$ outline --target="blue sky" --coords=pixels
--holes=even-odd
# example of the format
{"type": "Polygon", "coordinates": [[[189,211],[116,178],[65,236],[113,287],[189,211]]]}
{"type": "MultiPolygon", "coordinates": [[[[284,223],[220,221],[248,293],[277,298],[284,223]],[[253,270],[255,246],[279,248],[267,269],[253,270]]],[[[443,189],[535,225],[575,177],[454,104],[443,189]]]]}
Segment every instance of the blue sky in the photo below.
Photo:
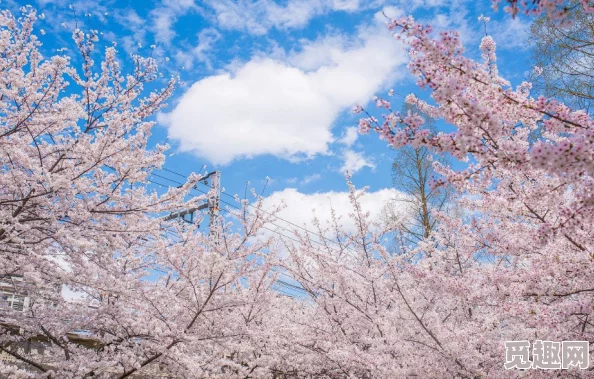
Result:
{"type": "MultiPolygon", "coordinates": [[[[222,185],[228,194],[243,193],[247,182],[260,192],[268,176],[270,181],[266,189],[271,204],[285,198],[287,207],[280,216],[298,224],[309,222],[313,206],[321,219],[327,218],[330,203],[341,212],[348,209],[344,173],[349,169],[357,186],[369,185],[366,207],[376,215],[386,201],[398,195],[391,188],[392,151],[373,134],[362,136],[354,132],[358,119],[350,110],[356,103],[368,107],[373,95],[385,96],[388,90],[394,88],[393,108],[399,109],[406,94],[413,92],[425,98],[406,69],[407,54],[389,34],[382,12],[391,17],[411,14],[418,20],[430,23],[438,30],[459,29],[469,56],[479,57],[478,45],[484,29],[477,19],[480,13],[492,18],[487,27],[498,44],[500,73],[514,84],[521,82],[528,69],[525,39],[529,26],[528,22],[491,9],[489,1],[441,0],[285,0],[281,1],[263,0],[147,0],[98,0],[94,1],[32,0],[28,2],[5,0],[1,5],[12,9],[30,3],[46,16],[36,27],[46,32],[41,38],[47,56],[66,46],[72,52],[71,31],[76,27],[100,30],[103,44],[116,41],[124,67],[130,53],[156,56],[166,76],[178,71],[183,81],[164,112],[158,116],[151,143],[168,141],[172,146],[165,168],[181,173],[216,169],[222,171],[222,185]]],[[[163,175],[176,180],[182,179],[164,171],[163,175]]]]}

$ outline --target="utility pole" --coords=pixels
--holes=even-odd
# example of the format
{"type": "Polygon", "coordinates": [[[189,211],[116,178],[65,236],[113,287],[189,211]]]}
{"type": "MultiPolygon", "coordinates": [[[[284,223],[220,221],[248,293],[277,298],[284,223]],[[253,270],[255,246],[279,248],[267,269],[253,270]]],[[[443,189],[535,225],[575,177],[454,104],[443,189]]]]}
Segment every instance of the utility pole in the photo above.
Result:
{"type": "Polygon", "coordinates": [[[216,231],[216,222],[219,214],[220,208],[220,193],[221,189],[220,185],[221,181],[221,175],[219,171],[213,171],[206,176],[205,179],[210,177],[210,189],[208,198],[209,218],[209,235],[212,240],[217,241],[218,234],[216,231]]]}
{"type": "Polygon", "coordinates": [[[198,211],[203,210],[208,208],[209,214],[209,233],[210,237],[216,239],[217,236],[215,231],[216,227],[215,223],[220,211],[221,173],[218,171],[212,171],[202,178],[201,181],[206,185],[210,187],[207,202],[202,204],[197,207],[190,208],[177,212],[171,214],[163,219],[165,221],[181,218],[184,222],[194,223],[194,214],[198,211]],[[189,215],[189,220],[185,218],[189,215]]]}

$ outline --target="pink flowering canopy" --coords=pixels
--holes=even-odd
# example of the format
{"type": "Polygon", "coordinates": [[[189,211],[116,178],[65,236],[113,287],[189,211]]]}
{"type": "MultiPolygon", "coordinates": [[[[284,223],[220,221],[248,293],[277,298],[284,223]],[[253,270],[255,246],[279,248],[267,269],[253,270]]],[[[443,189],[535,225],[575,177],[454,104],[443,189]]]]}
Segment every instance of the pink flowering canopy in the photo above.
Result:
{"type": "Polygon", "coordinates": [[[243,377],[259,367],[245,363],[257,358],[250,346],[261,329],[267,303],[278,295],[269,289],[274,280],[269,267],[261,265],[257,259],[269,242],[246,243],[270,217],[259,211],[235,214],[241,232],[221,220],[214,227],[212,236],[202,234],[195,225],[163,221],[163,216],[200,205],[206,198],[189,195],[200,177],[192,174],[188,182],[161,195],[148,187],[149,174],[163,165],[165,146],[146,147],[154,122],[149,118],[162,108],[175,87],[176,77],[166,82],[160,90],[148,91],[143,88],[160,80],[154,59],[133,56],[134,72],[122,73],[113,47],[95,53],[96,32],[73,31],[82,61],[81,67],[75,67],[68,56],[43,57],[33,27],[38,15],[26,6],[18,19],[6,10],[0,13],[0,220],[0,281],[10,292],[27,300],[23,310],[7,308],[4,301],[0,310],[0,353],[16,364],[0,361],[0,377],[81,378],[124,378],[165,372],[178,377],[210,377],[226,372],[243,377]]]}
{"type": "MultiPolygon", "coordinates": [[[[360,133],[375,131],[392,146],[426,146],[436,152],[447,153],[470,162],[464,171],[437,166],[440,176],[433,185],[452,184],[459,192],[457,203],[463,213],[455,215],[440,214],[440,227],[431,239],[419,244],[414,251],[424,256],[413,265],[394,263],[405,271],[398,280],[411,282],[410,296],[416,299],[417,305],[411,305],[412,323],[423,329],[415,343],[437,364],[411,369],[418,375],[425,376],[510,377],[503,367],[505,340],[570,340],[593,341],[594,327],[590,317],[594,309],[593,262],[594,192],[594,122],[585,111],[571,109],[553,99],[530,97],[530,83],[525,82],[514,88],[498,74],[494,40],[489,36],[482,38],[483,63],[465,58],[457,33],[443,32],[434,37],[431,27],[418,24],[411,17],[391,21],[389,26],[396,36],[409,46],[411,72],[418,78],[418,87],[430,90],[432,102],[421,101],[415,94],[407,96],[406,101],[433,118],[441,119],[457,128],[453,133],[435,132],[423,129],[423,115],[410,112],[406,116],[392,111],[388,100],[376,99],[377,107],[388,110],[381,122],[359,106],[353,110],[358,113],[365,112],[369,116],[360,120],[360,133]],[[425,317],[415,317],[421,311],[425,317]]],[[[542,371],[532,370],[526,375],[538,377],[544,375],[542,371]]],[[[578,371],[574,375],[587,377],[588,371],[578,371]]]]}
{"type": "Polygon", "coordinates": [[[492,5],[496,10],[500,5],[505,4],[505,10],[515,17],[517,14],[522,13],[532,16],[538,15],[544,12],[549,18],[560,20],[564,19],[569,9],[580,6],[583,7],[584,11],[590,13],[594,13],[594,2],[590,0],[569,1],[563,0],[491,0],[492,5]]]}
{"type": "MultiPolygon", "coordinates": [[[[97,32],[73,31],[82,62],[78,68],[68,56],[43,57],[33,26],[38,15],[29,7],[17,18],[7,11],[0,13],[0,215],[0,281],[28,302],[22,311],[0,307],[0,352],[14,363],[0,362],[1,378],[130,378],[145,374],[185,378],[510,378],[504,367],[504,340],[594,341],[594,197],[594,122],[584,110],[574,110],[552,99],[531,96],[529,82],[513,88],[498,72],[495,40],[488,35],[481,40],[482,62],[466,58],[457,32],[437,33],[409,17],[390,21],[389,28],[409,49],[409,69],[432,100],[424,101],[411,93],[405,100],[421,112],[395,113],[388,99],[374,98],[381,117],[357,105],[353,111],[367,115],[358,122],[361,134],[373,132],[393,147],[426,147],[436,153],[447,153],[469,164],[461,171],[436,162],[434,186],[452,185],[459,193],[448,208],[434,215],[440,224],[429,238],[409,247],[397,233],[398,255],[387,248],[386,239],[394,237],[394,224],[373,220],[361,203],[366,189],[358,190],[347,177],[353,232],[348,232],[334,210],[328,226],[315,219],[316,236],[296,229],[291,240],[259,234],[281,208],[263,210],[263,199],[255,195],[253,205],[244,199],[228,218],[216,217],[207,235],[195,225],[165,220],[164,216],[200,205],[206,198],[191,196],[200,175],[191,175],[187,182],[160,195],[149,188],[149,174],[163,165],[166,146],[147,147],[154,117],[174,91],[176,78],[162,83],[154,59],[133,56],[134,71],[123,74],[114,47],[97,52],[97,32]],[[275,287],[280,274],[289,275],[302,297],[283,297],[275,287]],[[426,115],[454,126],[454,133],[436,132],[424,127],[426,115]]],[[[544,12],[562,19],[563,1],[508,1],[512,14],[544,12]]],[[[522,377],[550,377],[544,370],[528,370],[522,377]]],[[[568,375],[587,378],[591,370],[573,370],[568,375]]],[[[589,12],[592,3],[580,2],[589,12]]]]}

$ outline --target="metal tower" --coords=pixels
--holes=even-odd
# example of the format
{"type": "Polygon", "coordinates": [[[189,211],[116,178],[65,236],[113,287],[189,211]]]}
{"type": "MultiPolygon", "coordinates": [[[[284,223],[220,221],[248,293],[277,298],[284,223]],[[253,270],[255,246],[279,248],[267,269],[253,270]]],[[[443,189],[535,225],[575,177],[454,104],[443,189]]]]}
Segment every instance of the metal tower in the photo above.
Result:
{"type": "Polygon", "coordinates": [[[209,214],[209,232],[212,238],[215,234],[215,223],[220,211],[220,193],[221,189],[220,185],[221,181],[221,173],[218,171],[212,171],[202,178],[201,181],[206,185],[210,187],[210,189],[207,195],[208,197],[206,202],[198,206],[173,213],[163,219],[165,221],[181,218],[184,222],[193,223],[194,221],[194,214],[198,211],[203,210],[208,208],[209,214]]]}

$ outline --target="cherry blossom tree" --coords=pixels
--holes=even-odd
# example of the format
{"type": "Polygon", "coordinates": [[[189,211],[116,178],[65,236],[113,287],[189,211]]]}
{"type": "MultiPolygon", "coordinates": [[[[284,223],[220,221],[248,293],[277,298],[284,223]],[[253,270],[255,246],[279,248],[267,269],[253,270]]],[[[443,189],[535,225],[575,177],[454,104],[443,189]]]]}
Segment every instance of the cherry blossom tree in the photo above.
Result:
{"type": "Polygon", "coordinates": [[[15,365],[0,363],[0,377],[81,378],[126,378],[163,372],[178,377],[241,377],[258,374],[260,357],[254,348],[264,327],[262,321],[270,304],[279,295],[269,289],[276,277],[262,259],[269,243],[250,239],[269,218],[256,205],[256,211],[235,213],[236,226],[218,218],[211,235],[204,235],[196,226],[163,221],[163,216],[200,205],[206,198],[190,193],[201,177],[193,174],[183,186],[159,194],[148,184],[151,173],[163,165],[166,146],[146,147],[154,122],[149,118],[164,107],[175,86],[175,77],[150,93],[145,86],[158,87],[160,78],[155,59],[133,56],[131,73],[122,72],[115,47],[107,47],[103,53],[95,51],[98,33],[75,30],[72,37],[80,53],[78,69],[67,56],[42,57],[42,45],[33,31],[38,14],[27,6],[18,18],[7,11],[0,12],[0,279],[13,294],[28,299],[22,310],[7,308],[5,302],[0,310],[0,353],[14,361],[15,365]]]}
{"type": "MultiPolygon", "coordinates": [[[[336,214],[328,227],[317,222],[318,237],[296,231],[299,242],[278,253],[271,239],[258,240],[258,230],[274,220],[275,210],[264,212],[260,198],[252,207],[244,200],[228,219],[217,217],[208,236],[193,225],[164,220],[163,216],[200,205],[204,198],[191,195],[200,175],[191,175],[186,183],[159,195],[149,184],[151,173],[163,166],[165,146],[148,147],[153,115],[164,107],[175,86],[175,77],[153,93],[144,87],[156,87],[160,79],[154,59],[134,56],[132,73],[122,73],[115,48],[96,53],[97,32],[73,31],[82,64],[77,68],[67,56],[42,57],[42,46],[33,31],[37,13],[24,7],[20,19],[5,11],[0,14],[0,259],[0,279],[15,293],[28,299],[22,310],[0,309],[0,351],[17,363],[0,365],[1,377],[78,378],[121,378],[165,374],[175,377],[365,378],[416,377],[507,378],[503,340],[594,340],[593,307],[593,225],[594,123],[585,111],[574,110],[555,100],[530,97],[530,82],[513,87],[498,74],[494,40],[488,36],[482,39],[483,63],[466,58],[456,32],[438,34],[406,17],[388,25],[410,48],[410,71],[418,77],[419,87],[429,90],[432,102],[410,94],[405,101],[433,118],[445,120],[457,129],[451,134],[428,130],[420,113],[394,113],[388,100],[376,99],[385,113],[381,123],[369,113],[359,123],[362,134],[373,130],[394,147],[408,146],[444,152],[469,163],[461,172],[437,164],[435,186],[450,185],[458,191],[457,206],[465,212],[460,218],[434,210],[437,228],[410,251],[404,243],[396,256],[385,247],[394,226],[372,220],[359,201],[366,194],[348,182],[355,232],[347,234],[336,214]],[[280,272],[291,275],[305,296],[293,299],[272,290],[280,272]]],[[[541,11],[560,3],[553,1],[509,2],[518,7],[535,6],[541,11]]],[[[566,375],[587,377],[592,371],[572,370],[566,375]]],[[[544,378],[543,371],[531,370],[524,375],[544,378]]]]}
{"type": "Polygon", "coordinates": [[[561,21],[569,15],[570,11],[575,10],[576,7],[582,6],[584,10],[589,13],[594,13],[594,3],[590,0],[578,0],[580,1],[566,0],[491,0],[492,5],[496,9],[502,4],[507,4],[504,9],[514,17],[521,13],[528,15],[537,15],[544,13],[549,17],[561,21]]]}
{"type": "MultiPolygon", "coordinates": [[[[501,328],[494,326],[495,320],[486,324],[480,314],[475,316],[479,294],[472,284],[464,283],[464,288],[473,288],[473,293],[465,292],[458,282],[465,280],[451,271],[457,266],[456,260],[433,251],[433,257],[420,257],[434,245],[421,242],[418,249],[406,250],[407,243],[401,238],[402,248],[400,254],[392,254],[386,245],[394,225],[374,221],[361,205],[360,199],[366,191],[357,189],[348,181],[352,208],[350,216],[357,226],[355,233],[346,233],[339,217],[333,217],[330,225],[318,227],[317,234],[324,236],[323,245],[311,233],[299,234],[300,244],[289,247],[289,257],[280,262],[308,295],[306,306],[285,316],[287,325],[277,332],[280,352],[290,351],[300,359],[285,360],[285,370],[303,374],[299,377],[361,378],[407,377],[463,377],[472,378],[487,374],[492,375],[502,368],[504,355],[499,346],[501,328]],[[476,339],[480,339],[481,349],[475,346],[476,339]],[[502,364],[494,370],[492,365],[502,364]]],[[[481,270],[477,261],[459,262],[472,273],[468,277],[475,281],[487,269],[481,270]]],[[[446,238],[440,232],[453,225],[453,220],[444,218],[444,226],[437,229],[438,238],[446,238]]],[[[465,239],[449,234],[447,243],[460,245],[465,239]]],[[[444,241],[439,240],[442,250],[444,241]]]]}
{"type": "MultiPolygon", "coordinates": [[[[397,345],[404,350],[394,354],[394,364],[405,370],[402,375],[477,377],[510,377],[504,369],[504,340],[594,340],[593,308],[594,292],[592,281],[594,210],[592,196],[594,165],[594,123],[584,110],[573,110],[553,99],[530,97],[530,83],[525,82],[514,88],[498,74],[494,40],[488,35],[481,41],[484,63],[465,58],[457,33],[445,31],[434,37],[430,27],[417,24],[411,17],[390,21],[389,28],[409,46],[411,72],[418,77],[418,86],[429,91],[433,102],[423,101],[413,94],[405,99],[431,117],[444,120],[457,128],[454,133],[434,132],[423,128],[424,118],[413,112],[403,115],[390,111],[390,101],[377,99],[378,107],[388,110],[381,122],[359,106],[354,111],[368,113],[359,123],[362,134],[374,130],[392,146],[423,146],[438,152],[445,152],[468,162],[467,169],[458,172],[441,166],[433,186],[452,185],[459,193],[459,204],[465,211],[465,217],[453,218],[436,212],[440,224],[431,241],[419,244],[407,262],[384,256],[379,245],[370,256],[380,257],[372,262],[382,268],[366,274],[358,273],[359,280],[336,281],[323,279],[327,296],[345,283],[360,305],[343,293],[334,297],[342,309],[365,310],[362,317],[372,326],[372,320],[388,311],[377,306],[377,297],[386,302],[394,292],[402,298],[397,310],[407,316],[390,319],[401,339],[397,345]],[[374,286],[391,280],[390,291],[373,292],[374,286]],[[363,284],[368,284],[368,292],[361,293],[363,284]],[[423,361],[413,367],[403,364],[407,363],[423,361]]],[[[369,349],[376,348],[388,340],[382,334],[389,335],[378,324],[377,334],[370,339],[369,349]]],[[[571,371],[567,375],[588,377],[590,371],[571,371]]],[[[541,378],[543,371],[531,370],[525,374],[541,378]]]]}

